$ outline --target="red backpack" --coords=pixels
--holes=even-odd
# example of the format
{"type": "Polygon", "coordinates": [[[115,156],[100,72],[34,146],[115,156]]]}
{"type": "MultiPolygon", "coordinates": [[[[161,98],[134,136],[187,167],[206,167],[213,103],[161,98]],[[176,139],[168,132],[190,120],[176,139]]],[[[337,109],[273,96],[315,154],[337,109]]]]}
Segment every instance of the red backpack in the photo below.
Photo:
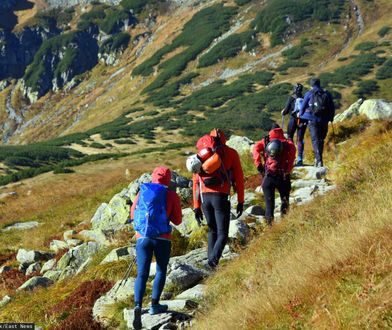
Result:
{"type": "Polygon", "coordinates": [[[202,181],[206,187],[217,186],[223,186],[226,181],[228,180],[228,176],[223,164],[223,146],[219,138],[213,137],[207,134],[199,139],[196,144],[198,151],[197,157],[202,161],[202,169],[199,175],[202,181]]]}
{"type": "Polygon", "coordinates": [[[287,150],[288,152],[288,144],[286,140],[282,141],[278,139],[270,140],[268,136],[264,138],[264,152],[263,156],[265,165],[265,175],[276,176],[282,176],[287,173],[288,165],[287,150]]]}

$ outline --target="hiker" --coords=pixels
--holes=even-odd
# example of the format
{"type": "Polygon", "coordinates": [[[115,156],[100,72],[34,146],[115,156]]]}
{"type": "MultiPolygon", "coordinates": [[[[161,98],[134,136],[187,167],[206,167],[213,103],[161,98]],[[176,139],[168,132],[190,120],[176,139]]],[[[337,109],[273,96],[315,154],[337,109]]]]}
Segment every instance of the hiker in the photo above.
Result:
{"type": "Polygon", "coordinates": [[[288,98],[285,107],[281,113],[283,117],[287,114],[290,114],[290,119],[288,124],[287,131],[288,139],[294,141],[294,135],[297,130],[297,149],[298,153],[296,162],[296,166],[303,166],[304,144],[304,138],[307,126],[308,120],[299,118],[299,111],[301,106],[303,102],[303,93],[302,95],[303,88],[303,84],[298,83],[294,85],[293,92],[288,98]]]}
{"type": "Polygon", "coordinates": [[[265,217],[267,224],[271,226],[274,219],[275,199],[275,188],[279,191],[281,202],[281,215],[286,214],[289,207],[289,197],[291,189],[291,182],[290,177],[294,164],[296,149],[294,144],[290,139],[285,139],[283,131],[277,124],[273,124],[272,128],[267,136],[262,140],[256,143],[253,149],[253,159],[258,171],[262,177],[262,188],[266,204],[265,217]]]}
{"type": "Polygon", "coordinates": [[[226,139],[223,131],[214,128],[210,133],[205,135],[199,139],[196,145],[199,152],[195,159],[203,162],[198,172],[193,174],[193,200],[195,217],[200,226],[203,219],[203,213],[206,218],[208,229],[208,261],[206,266],[212,270],[216,268],[228,239],[231,206],[230,203],[230,197],[231,187],[233,187],[237,193],[237,219],[243,214],[244,196],[244,182],[242,169],[238,152],[226,145],[226,139]]]}
{"type": "Polygon", "coordinates": [[[134,221],[134,227],[137,239],[136,244],[137,275],[134,287],[134,320],[133,325],[135,329],[141,329],[141,313],[142,303],[150,270],[150,265],[154,254],[156,261],[156,273],[153,285],[151,305],[149,309],[149,314],[153,315],[167,311],[168,306],[159,304],[160,297],[166,281],[167,266],[169,261],[171,249],[171,230],[170,221],[177,226],[182,223],[182,213],[180,199],[175,191],[168,190],[171,180],[171,171],[165,167],[158,167],[154,169],[152,176],[152,183],[141,184],[139,193],[136,197],[131,209],[131,217],[134,221]]]}
{"type": "Polygon", "coordinates": [[[321,88],[320,80],[317,78],[311,78],[310,81],[311,89],[305,95],[303,103],[300,109],[300,118],[305,119],[309,121],[308,125],[309,127],[315,159],[314,164],[317,167],[323,167],[323,153],[324,143],[328,130],[328,123],[333,121],[335,113],[335,108],[332,96],[329,92],[321,88]]]}

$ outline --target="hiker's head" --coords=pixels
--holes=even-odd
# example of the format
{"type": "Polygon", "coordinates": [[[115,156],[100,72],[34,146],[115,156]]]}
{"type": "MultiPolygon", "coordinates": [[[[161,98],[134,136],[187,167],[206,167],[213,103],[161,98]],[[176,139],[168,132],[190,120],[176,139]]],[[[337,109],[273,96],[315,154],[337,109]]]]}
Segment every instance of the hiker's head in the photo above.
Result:
{"type": "Polygon", "coordinates": [[[224,133],[221,129],[217,128],[215,128],[210,132],[210,136],[215,137],[213,138],[218,138],[222,144],[226,144],[226,138],[224,133]]]}
{"type": "Polygon", "coordinates": [[[313,87],[319,87],[321,86],[320,79],[316,77],[312,77],[309,82],[310,86],[313,87]]]}
{"type": "Polygon", "coordinates": [[[294,85],[293,90],[294,94],[298,96],[301,96],[302,94],[303,89],[303,85],[299,83],[298,83],[294,85]]]}
{"type": "Polygon", "coordinates": [[[284,139],[284,134],[283,130],[278,124],[274,123],[273,123],[269,132],[269,137],[271,140],[276,139],[284,139]]]}
{"type": "Polygon", "coordinates": [[[160,166],[162,167],[156,167],[153,172],[152,175],[152,182],[155,183],[164,184],[162,185],[168,186],[170,185],[171,177],[171,170],[166,167],[160,166]]]}

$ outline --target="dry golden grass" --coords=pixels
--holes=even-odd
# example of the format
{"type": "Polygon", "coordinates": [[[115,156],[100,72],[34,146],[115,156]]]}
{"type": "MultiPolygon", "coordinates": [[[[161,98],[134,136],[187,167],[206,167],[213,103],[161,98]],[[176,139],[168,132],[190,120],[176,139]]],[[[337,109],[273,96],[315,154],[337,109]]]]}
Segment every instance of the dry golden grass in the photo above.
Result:
{"type": "Polygon", "coordinates": [[[239,258],[222,269],[208,281],[207,297],[204,312],[199,315],[196,325],[196,329],[283,329],[287,328],[332,329],[386,328],[392,326],[392,288],[391,284],[392,258],[391,246],[392,224],[390,220],[390,211],[392,207],[391,174],[390,166],[392,133],[386,124],[374,124],[362,135],[351,140],[341,147],[340,168],[336,173],[338,187],[336,191],[305,206],[296,207],[283,222],[264,232],[250,244],[249,248],[239,258]]]}

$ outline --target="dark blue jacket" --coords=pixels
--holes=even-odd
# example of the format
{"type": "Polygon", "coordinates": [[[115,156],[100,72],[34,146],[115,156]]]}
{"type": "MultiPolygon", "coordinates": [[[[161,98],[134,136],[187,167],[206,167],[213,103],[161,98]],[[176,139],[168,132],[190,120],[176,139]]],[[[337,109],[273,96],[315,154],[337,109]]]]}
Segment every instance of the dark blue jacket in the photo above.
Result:
{"type": "Polygon", "coordinates": [[[300,110],[300,118],[303,119],[310,120],[308,121],[321,122],[322,118],[316,116],[311,113],[310,108],[310,107],[312,103],[312,99],[313,91],[319,91],[321,88],[317,86],[313,86],[313,88],[307,92],[306,92],[304,97],[304,101],[300,110]]]}

